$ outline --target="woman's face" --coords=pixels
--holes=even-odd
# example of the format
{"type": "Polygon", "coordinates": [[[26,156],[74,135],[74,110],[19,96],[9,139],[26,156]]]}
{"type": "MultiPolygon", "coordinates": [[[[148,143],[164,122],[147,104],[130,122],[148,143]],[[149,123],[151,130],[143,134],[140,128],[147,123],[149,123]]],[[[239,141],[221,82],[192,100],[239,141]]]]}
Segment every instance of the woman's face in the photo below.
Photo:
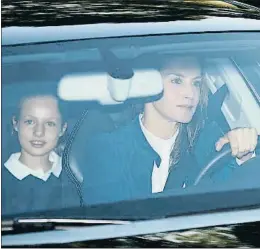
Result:
{"type": "Polygon", "coordinates": [[[197,106],[199,102],[200,95],[201,79],[201,70],[200,65],[196,59],[191,57],[181,58],[175,58],[162,69],[161,72],[163,78],[164,90],[163,97],[159,100],[154,102],[153,105],[154,107],[161,116],[171,122],[186,123],[190,122],[196,110],[197,106]]]}
{"type": "Polygon", "coordinates": [[[31,97],[24,100],[21,106],[20,115],[18,122],[13,118],[14,129],[18,132],[19,141],[21,145],[23,151],[24,151],[32,156],[43,156],[50,153],[56,146],[59,138],[65,132],[66,124],[61,130],[61,116],[58,107],[57,101],[54,97],[50,96],[38,96],[34,97],[31,97]]]}

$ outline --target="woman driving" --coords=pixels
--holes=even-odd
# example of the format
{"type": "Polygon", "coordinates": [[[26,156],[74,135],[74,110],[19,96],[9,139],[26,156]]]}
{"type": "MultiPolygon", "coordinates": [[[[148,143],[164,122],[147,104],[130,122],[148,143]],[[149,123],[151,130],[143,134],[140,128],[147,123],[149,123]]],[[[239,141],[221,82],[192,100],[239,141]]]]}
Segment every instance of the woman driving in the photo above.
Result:
{"type": "MultiPolygon", "coordinates": [[[[152,60],[160,70],[163,80],[164,90],[160,99],[145,104],[143,112],[139,115],[129,124],[111,133],[103,133],[87,141],[85,158],[79,159],[83,171],[84,183],[83,190],[86,204],[111,202],[128,199],[134,199],[147,196],[152,193],[157,193],[168,189],[185,188],[192,186],[203,165],[199,165],[194,154],[194,147],[205,123],[208,98],[208,92],[203,73],[203,64],[201,60],[192,56],[182,57],[170,55],[164,55],[152,60]]],[[[257,130],[253,128],[241,128],[232,130],[223,136],[218,130],[211,130],[219,138],[215,141],[207,141],[206,150],[215,146],[215,150],[220,151],[225,144],[229,143],[231,147],[233,156],[236,160],[236,164],[240,165],[252,157],[257,143],[257,130]]]]}

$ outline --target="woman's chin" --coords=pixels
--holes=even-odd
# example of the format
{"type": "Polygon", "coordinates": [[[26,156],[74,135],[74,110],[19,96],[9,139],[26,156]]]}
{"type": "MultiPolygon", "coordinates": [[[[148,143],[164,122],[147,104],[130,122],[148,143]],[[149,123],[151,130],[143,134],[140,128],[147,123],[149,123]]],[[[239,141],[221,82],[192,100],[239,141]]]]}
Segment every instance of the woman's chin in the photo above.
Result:
{"type": "Polygon", "coordinates": [[[178,121],[176,122],[186,124],[191,122],[192,118],[191,114],[190,116],[186,116],[180,117],[176,120],[178,121]]]}

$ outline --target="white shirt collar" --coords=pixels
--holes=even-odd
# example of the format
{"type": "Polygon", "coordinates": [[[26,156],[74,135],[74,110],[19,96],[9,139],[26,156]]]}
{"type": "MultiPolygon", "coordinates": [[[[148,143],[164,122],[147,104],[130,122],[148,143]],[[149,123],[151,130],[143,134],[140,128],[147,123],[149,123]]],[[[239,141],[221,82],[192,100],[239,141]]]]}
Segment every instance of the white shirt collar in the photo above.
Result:
{"type": "Polygon", "coordinates": [[[161,157],[163,153],[170,153],[177,137],[179,130],[177,130],[173,136],[171,138],[167,139],[163,139],[156,136],[146,129],[142,122],[142,118],[143,114],[140,114],[139,116],[139,120],[142,131],[144,134],[147,140],[153,149],[154,149],[161,157]]]}
{"type": "Polygon", "coordinates": [[[51,173],[57,177],[57,179],[60,175],[62,169],[61,158],[61,157],[56,154],[53,150],[50,154],[49,159],[53,163],[52,167],[49,171],[45,172],[41,169],[35,170],[29,168],[25,165],[20,162],[19,159],[21,153],[15,153],[11,155],[4,165],[10,173],[18,179],[21,180],[28,176],[28,175],[32,175],[44,181],[48,181],[47,180],[51,174],[51,173]]]}

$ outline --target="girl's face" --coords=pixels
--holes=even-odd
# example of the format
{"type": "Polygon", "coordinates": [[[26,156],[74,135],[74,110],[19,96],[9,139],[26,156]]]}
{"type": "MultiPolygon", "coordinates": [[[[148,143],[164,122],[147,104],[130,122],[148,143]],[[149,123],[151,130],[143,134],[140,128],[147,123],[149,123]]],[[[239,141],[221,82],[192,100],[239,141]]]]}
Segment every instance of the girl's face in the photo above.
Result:
{"type": "Polygon", "coordinates": [[[187,57],[185,58],[176,58],[169,63],[162,69],[161,73],[163,78],[164,90],[163,95],[161,99],[153,103],[155,109],[159,112],[161,116],[171,122],[186,123],[190,122],[196,110],[197,106],[199,102],[201,82],[202,82],[201,71],[200,65],[196,59],[187,57]]]}
{"type": "Polygon", "coordinates": [[[18,121],[13,117],[13,122],[14,128],[18,133],[19,141],[23,151],[24,151],[32,156],[43,156],[50,153],[56,146],[58,141],[59,137],[63,135],[66,129],[66,124],[61,128],[61,116],[58,107],[57,101],[54,97],[50,96],[37,96],[35,97],[31,97],[24,100],[21,106],[20,112],[20,116],[18,121]]]}

